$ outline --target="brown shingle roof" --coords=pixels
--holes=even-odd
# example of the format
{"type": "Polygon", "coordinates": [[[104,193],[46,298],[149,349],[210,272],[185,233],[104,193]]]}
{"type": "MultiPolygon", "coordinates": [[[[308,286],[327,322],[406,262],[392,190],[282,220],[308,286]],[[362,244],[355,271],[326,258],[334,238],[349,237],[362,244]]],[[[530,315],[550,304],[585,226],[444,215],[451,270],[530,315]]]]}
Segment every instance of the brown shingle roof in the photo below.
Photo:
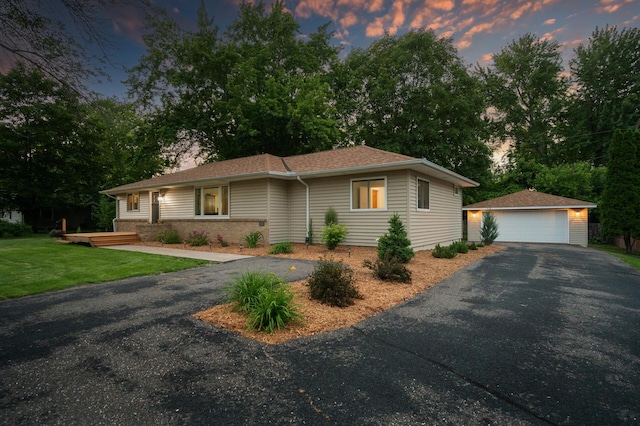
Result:
{"type": "MultiPolygon", "coordinates": [[[[209,163],[201,166],[132,183],[109,189],[103,192],[114,194],[120,192],[138,189],[184,184],[192,182],[220,179],[230,179],[242,177],[276,175],[283,176],[310,173],[328,173],[371,166],[383,166],[409,162],[422,163],[423,161],[413,157],[385,151],[363,145],[331,150],[316,153],[284,157],[279,157],[267,154],[209,163]]],[[[463,181],[467,184],[477,185],[475,182],[430,163],[432,167],[442,169],[438,172],[463,181]]]]}
{"type": "Polygon", "coordinates": [[[524,190],[519,192],[472,204],[463,207],[463,210],[488,209],[522,209],[531,208],[552,207],[575,208],[579,207],[584,208],[594,208],[598,206],[590,202],[564,197],[528,190],[524,190]]]}

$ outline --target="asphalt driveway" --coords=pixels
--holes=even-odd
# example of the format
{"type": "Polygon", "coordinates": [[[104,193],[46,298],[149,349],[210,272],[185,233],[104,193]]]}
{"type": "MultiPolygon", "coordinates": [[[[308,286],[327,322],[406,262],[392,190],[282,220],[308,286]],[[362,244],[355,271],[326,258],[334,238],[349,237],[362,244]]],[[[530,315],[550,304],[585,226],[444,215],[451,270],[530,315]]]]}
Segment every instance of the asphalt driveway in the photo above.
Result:
{"type": "Polygon", "coordinates": [[[638,424],[640,420],[640,273],[608,255],[591,249],[546,245],[513,245],[476,263],[415,298],[355,326],[274,346],[258,343],[198,321],[190,314],[223,301],[222,285],[236,273],[250,269],[268,269],[283,275],[292,264],[296,266],[294,280],[312,271],[310,262],[254,258],[180,272],[88,286],[44,295],[0,302],[0,424],[396,424],[638,424]]]}

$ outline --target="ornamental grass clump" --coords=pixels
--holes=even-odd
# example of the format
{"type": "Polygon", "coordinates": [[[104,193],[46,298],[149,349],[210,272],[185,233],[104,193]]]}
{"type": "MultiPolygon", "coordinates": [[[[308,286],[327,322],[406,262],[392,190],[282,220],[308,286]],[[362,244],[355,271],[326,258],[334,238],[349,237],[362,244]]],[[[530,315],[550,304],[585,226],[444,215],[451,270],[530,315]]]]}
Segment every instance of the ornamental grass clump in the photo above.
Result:
{"type": "Polygon", "coordinates": [[[255,272],[246,272],[229,284],[227,291],[230,302],[235,302],[234,311],[240,311],[246,314],[248,326],[256,330],[270,333],[277,329],[282,329],[288,322],[299,322],[303,319],[297,308],[292,302],[294,295],[289,285],[285,284],[281,278],[274,274],[254,271],[255,272]]]}
{"type": "Polygon", "coordinates": [[[343,307],[349,306],[354,304],[356,299],[361,299],[362,295],[358,291],[355,285],[354,271],[347,265],[340,261],[336,261],[331,258],[323,256],[316,265],[314,271],[308,281],[311,298],[318,300],[322,303],[332,306],[343,307]]]}
{"type": "Polygon", "coordinates": [[[277,255],[278,254],[286,254],[293,253],[293,247],[292,243],[288,242],[283,242],[275,244],[269,251],[269,254],[277,255]]]}
{"type": "Polygon", "coordinates": [[[256,248],[260,243],[264,241],[264,237],[262,233],[259,231],[254,231],[244,236],[244,240],[248,247],[251,248],[256,248]]]}

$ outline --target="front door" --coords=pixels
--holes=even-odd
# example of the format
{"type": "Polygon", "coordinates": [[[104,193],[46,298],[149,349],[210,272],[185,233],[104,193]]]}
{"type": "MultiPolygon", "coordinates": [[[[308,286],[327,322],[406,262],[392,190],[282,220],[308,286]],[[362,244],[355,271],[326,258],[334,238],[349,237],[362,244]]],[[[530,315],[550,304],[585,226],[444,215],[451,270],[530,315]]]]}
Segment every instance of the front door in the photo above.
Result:
{"type": "Polygon", "coordinates": [[[151,223],[158,223],[160,211],[159,196],[159,192],[153,192],[152,195],[152,212],[151,223]]]}

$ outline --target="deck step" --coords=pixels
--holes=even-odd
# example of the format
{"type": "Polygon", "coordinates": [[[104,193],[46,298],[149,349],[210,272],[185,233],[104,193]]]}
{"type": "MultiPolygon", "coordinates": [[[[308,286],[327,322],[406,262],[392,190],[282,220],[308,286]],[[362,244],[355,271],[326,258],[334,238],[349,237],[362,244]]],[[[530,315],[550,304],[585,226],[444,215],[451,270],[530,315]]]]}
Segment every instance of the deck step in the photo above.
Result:
{"type": "Polygon", "coordinates": [[[103,233],[93,233],[65,234],[62,239],[76,243],[89,244],[93,247],[100,247],[116,245],[136,244],[141,242],[137,234],[133,232],[105,232],[103,233]]]}

